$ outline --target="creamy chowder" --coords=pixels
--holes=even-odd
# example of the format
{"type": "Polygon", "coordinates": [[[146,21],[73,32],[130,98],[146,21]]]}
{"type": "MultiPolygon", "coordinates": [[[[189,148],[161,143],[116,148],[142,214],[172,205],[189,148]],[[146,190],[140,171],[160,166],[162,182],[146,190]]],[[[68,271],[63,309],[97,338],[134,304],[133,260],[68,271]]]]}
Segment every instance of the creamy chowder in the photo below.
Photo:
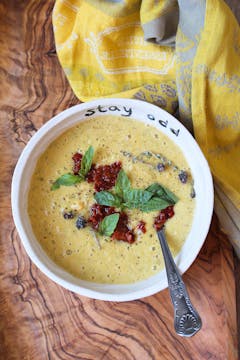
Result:
{"type": "Polygon", "coordinates": [[[166,235],[172,252],[175,257],[179,252],[191,228],[195,204],[193,182],[189,167],[179,147],[165,135],[155,127],[138,121],[121,117],[108,115],[94,118],[80,122],[53,141],[39,159],[32,177],[28,198],[28,211],[34,234],[44,250],[53,261],[68,272],[84,280],[102,283],[130,283],[145,279],[162,270],[164,264],[159,243],[153,224],[159,211],[142,212],[138,209],[125,209],[129,220],[128,226],[134,232],[135,242],[130,243],[99,234],[88,225],[79,229],[76,225],[76,220],[79,215],[88,220],[90,207],[95,203],[94,195],[96,191],[93,183],[83,181],[70,186],[61,186],[55,190],[51,190],[53,182],[63,174],[72,172],[73,164],[72,156],[77,152],[84,154],[90,146],[94,148],[93,161],[97,166],[121,162],[122,168],[130,179],[132,187],[136,189],[145,189],[154,183],[159,183],[168,189],[177,196],[178,200],[174,207],[174,216],[166,222],[166,235]],[[144,223],[146,232],[142,232],[139,226],[140,221],[144,223]],[[71,217],[63,216],[70,213],[71,217]]]}

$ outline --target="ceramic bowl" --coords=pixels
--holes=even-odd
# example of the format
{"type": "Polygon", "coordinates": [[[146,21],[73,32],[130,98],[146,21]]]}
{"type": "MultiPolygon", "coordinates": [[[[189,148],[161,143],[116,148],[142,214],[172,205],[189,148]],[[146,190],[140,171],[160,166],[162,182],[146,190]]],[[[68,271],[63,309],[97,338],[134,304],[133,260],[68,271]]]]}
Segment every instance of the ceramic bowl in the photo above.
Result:
{"type": "Polygon", "coordinates": [[[204,242],[208,232],[211,220],[213,208],[213,186],[212,179],[208,164],[195,140],[182,124],[171,115],[157,106],[139,100],[121,99],[115,99],[111,98],[92,101],[69,108],[48,121],[30,140],[21,155],[15,169],[12,182],[12,210],[15,224],[27,254],[40,270],[48,277],[65,288],[82,295],[92,298],[111,301],[128,301],[148,296],[156,293],[167,287],[167,281],[165,269],[153,276],[143,281],[123,285],[101,284],[84,281],[71,275],[55,264],[44,251],[37,240],[32,230],[27,210],[27,200],[31,177],[38,159],[52,141],[62,133],[80,121],[98,116],[109,114],[120,116],[126,116],[155,126],[177,144],[181,149],[190,167],[194,180],[194,185],[196,193],[196,206],[191,230],[175,261],[181,273],[185,272],[196,258],[204,242]]]}

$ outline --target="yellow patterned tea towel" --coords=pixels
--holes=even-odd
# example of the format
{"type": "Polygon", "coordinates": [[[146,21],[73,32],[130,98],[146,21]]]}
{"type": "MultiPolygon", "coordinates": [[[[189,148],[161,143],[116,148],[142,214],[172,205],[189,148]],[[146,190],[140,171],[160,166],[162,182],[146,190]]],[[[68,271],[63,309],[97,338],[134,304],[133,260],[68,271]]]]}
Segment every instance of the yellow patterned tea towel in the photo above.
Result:
{"type": "Polygon", "coordinates": [[[240,256],[240,28],[237,21],[225,3],[218,0],[210,0],[206,5],[205,22],[193,64],[192,72],[191,115],[193,121],[195,137],[208,160],[215,182],[215,210],[219,217],[223,228],[228,234],[239,256],[240,256]]]}
{"type": "MultiPolygon", "coordinates": [[[[141,1],[137,0],[114,1],[102,0],[62,0],[56,2],[53,15],[54,32],[58,57],[73,90],[80,100],[85,101],[100,97],[139,97],[164,107],[171,112],[175,110],[177,105],[177,99],[175,87],[175,59],[174,48],[167,46],[161,46],[161,51],[158,45],[150,41],[144,41],[141,19],[146,22],[150,19],[142,14],[140,20],[140,13],[141,1]],[[170,96],[165,98],[166,89],[161,87],[162,83],[168,85],[172,88],[170,96]]],[[[177,12],[174,16],[178,18],[178,12],[175,1],[170,1],[167,7],[164,2],[160,1],[155,10],[155,15],[162,12],[167,13],[177,12]]],[[[148,28],[146,23],[147,36],[154,36],[151,31],[152,27],[148,28]]],[[[172,31],[175,40],[176,24],[172,31]]],[[[162,37],[164,38],[164,29],[162,29],[162,37]]]]}
{"type": "Polygon", "coordinates": [[[228,236],[240,256],[240,100],[240,28],[232,13],[223,0],[141,0],[57,0],[54,8],[53,17],[54,33],[58,57],[73,90],[80,100],[85,101],[100,97],[131,97],[154,103],[176,116],[194,135],[209,162],[215,183],[215,209],[228,236]]]}

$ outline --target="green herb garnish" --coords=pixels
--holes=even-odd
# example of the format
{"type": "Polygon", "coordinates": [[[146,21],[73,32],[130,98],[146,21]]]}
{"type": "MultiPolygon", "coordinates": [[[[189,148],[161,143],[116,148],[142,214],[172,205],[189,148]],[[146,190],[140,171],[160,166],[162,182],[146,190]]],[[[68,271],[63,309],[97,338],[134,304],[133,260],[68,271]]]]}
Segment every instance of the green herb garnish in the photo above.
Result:
{"type": "Polygon", "coordinates": [[[121,206],[122,200],[119,196],[112,193],[108,191],[101,191],[96,193],[94,197],[98,204],[103,205],[115,207],[120,208],[121,206]]]}
{"type": "Polygon", "coordinates": [[[124,192],[124,206],[131,209],[132,208],[141,208],[142,205],[146,203],[151,199],[152,195],[152,193],[146,190],[138,189],[130,189],[126,192],[124,192]]]}
{"type": "Polygon", "coordinates": [[[79,176],[85,179],[86,175],[87,175],[91,168],[94,151],[93,147],[91,145],[85,153],[82,159],[81,163],[81,167],[79,172],[79,176]]]}
{"type": "Polygon", "coordinates": [[[163,186],[158,183],[153,183],[153,184],[149,186],[146,190],[147,190],[154,194],[154,196],[160,197],[160,198],[164,199],[172,204],[174,204],[178,201],[178,197],[172,192],[167,188],[163,186]]]}
{"type": "Polygon", "coordinates": [[[68,173],[67,173],[58,178],[53,184],[51,188],[51,190],[55,190],[59,188],[60,188],[61,185],[68,186],[70,186],[79,182],[83,180],[77,175],[72,174],[68,173]]]}
{"type": "Polygon", "coordinates": [[[119,218],[119,213],[115,213],[104,217],[104,219],[100,222],[98,231],[101,235],[110,236],[112,235],[117,225],[119,218]]]}
{"type": "Polygon", "coordinates": [[[165,200],[160,198],[161,197],[153,196],[149,201],[143,204],[139,207],[142,212],[143,212],[159,211],[164,209],[167,207],[172,204],[165,200]]]}
{"type": "Polygon", "coordinates": [[[175,194],[174,194],[168,189],[157,183],[154,183],[145,189],[135,189],[131,188],[131,183],[124,170],[121,170],[118,175],[115,186],[112,191],[101,191],[96,193],[94,197],[98,204],[107,206],[111,206],[116,207],[122,209],[127,208],[131,209],[136,208],[144,212],[147,212],[161,210],[165,208],[170,205],[174,205],[178,200],[175,194]]]}
{"type": "Polygon", "coordinates": [[[124,193],[130,190],[131,188],[131,184],[129,179],[126,173],[122,170],[121,169],[116,180],[116,183],[114,189],[115,194],[122,198],[124,197],[124,193]]]}
{"type": "Polygon", "coordinates": [[[86,176],[91,168],[94,151],[93,147],[91,146],[90,146],[83,156],[81,163],[81,167],[78,174],[76,175],[70,173],[64,174],[57,179],[51,186],[51,190],[55,190],[60,188],[61,185],[68,186],[70,186],[85,180],[86,176]]]}

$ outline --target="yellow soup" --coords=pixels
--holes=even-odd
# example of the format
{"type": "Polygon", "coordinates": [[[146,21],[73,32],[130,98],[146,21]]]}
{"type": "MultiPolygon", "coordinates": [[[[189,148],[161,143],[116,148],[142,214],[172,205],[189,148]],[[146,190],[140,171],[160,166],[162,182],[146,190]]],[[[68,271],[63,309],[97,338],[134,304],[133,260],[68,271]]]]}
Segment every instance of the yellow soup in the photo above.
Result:
{"type": "Polygon", "coordinates": [[[159,272],[164,266],[163,260],[159,243],[153,223],[160,211],[143,212],[137,209],[125,209],[129,217],[129,227],[135,232],[135,242],[131,244],[95,233],[90,226],[80,229],[76,228],[76,216],[82,216],[88,219],[91,206],[95,203],[94,196],[94,184],[83,181],[71,186],[62,186],[56,190],[51,190],[52,183],[63,174],[72,172],[73,164],[72,156],[77,152],[84,154],[91,145],[94,149],[93,163],[97,165],[109,165],[117,161],[122,162],[122,168],[130,179],[132,188],[143,189],[156,182],[166,187],[177,196],[179,200],[174,206],[175,215],[166,222],[166,233],[170,248],[174,256],[179,252],[189,232],[192,222],[195,204],[192,194],[193,184],[189,167],[179,147],[159,130],[154,127],[135,120],[114,116],[101,116],[81,122],[65,132],[53,142],[49,146],[39,159],[32,177],[28,201],[28,210],[32,227],[36,237],[45,251],[53,261],[68,272],[84,280],[102,283],[112,283],[117,284],[134,282],[145,279],[159,272]],[[187,183],[182,183],[179,178],[180,169],[188,173],[187,183]],[[139,221],[144,221],[146,225],[146,234],[136,229],[139,221]],[[70,211],[77,215],[71,219],[65,219],[63,214],[70,211]],[[164,162],[164,169],[160,168],[164,162]]]}

